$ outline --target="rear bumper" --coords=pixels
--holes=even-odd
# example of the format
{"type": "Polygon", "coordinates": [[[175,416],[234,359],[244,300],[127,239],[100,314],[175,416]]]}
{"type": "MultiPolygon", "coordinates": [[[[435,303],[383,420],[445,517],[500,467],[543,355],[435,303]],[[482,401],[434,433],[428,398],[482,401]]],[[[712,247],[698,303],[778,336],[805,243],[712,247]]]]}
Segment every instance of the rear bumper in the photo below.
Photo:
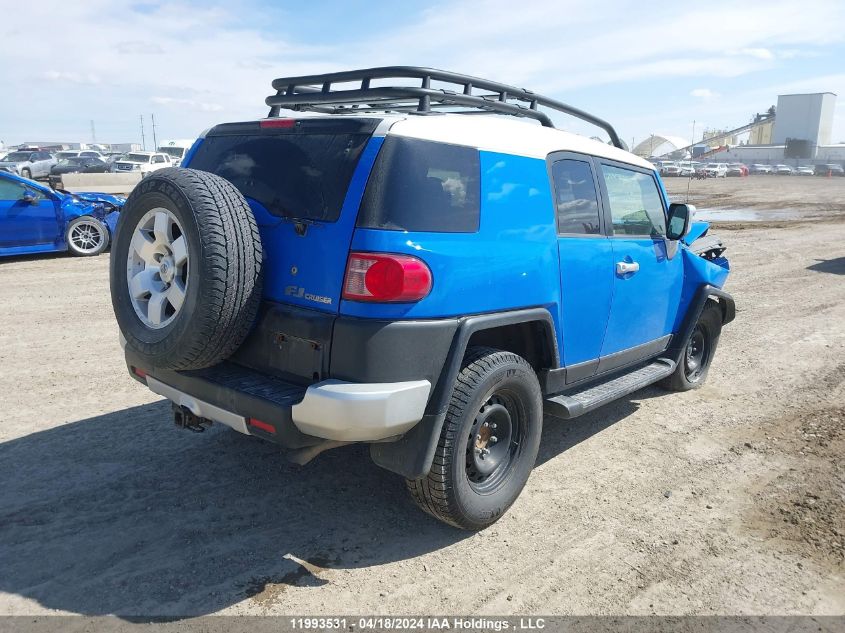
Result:
{"type": "Polygon", "coordinates": [[[326,439],[345,441],[374,441],[404,434],[422,419],[431,389],[431,383],[427,380],[386,383],[353,383],[336,380],[328,380],[308,387],[302,401],[292,407],[292,422],[303,433],[326,439]]]}
{"type": "Polygon", "coordinates": [[[431,383],[427,380],[420,380],[386,383],[356,383],[337,380],[325,380],[306,387],[255,372],[231,363],[226,363],[207,370],[180,372],[158,370],[153,373],[142,370],[142,377],[135,370],[138,366],[127,350],[127,363],[133,376],[146,383],[148,388],[198,417],[223,424],[245,434],[256,435],[290,448],[298,448],[318,444],[325,440],[355,442],[379,441],[403,435],[422,419],[431,390],[431,383]]]}

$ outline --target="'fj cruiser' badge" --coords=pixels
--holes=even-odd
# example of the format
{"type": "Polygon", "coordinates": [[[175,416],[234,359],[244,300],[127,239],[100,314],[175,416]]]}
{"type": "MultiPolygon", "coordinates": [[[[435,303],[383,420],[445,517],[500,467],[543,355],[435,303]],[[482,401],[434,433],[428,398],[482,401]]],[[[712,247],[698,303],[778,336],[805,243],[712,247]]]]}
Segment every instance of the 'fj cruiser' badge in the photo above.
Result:
{"type": "Polygon", "coordinates": [[[317,295],[309,293],[302,287],[300,287],[293,285],[285,287],[285,295],[300,298],[311,301],[328,305],[332,304],[332,300],[330,297],[317,295]]]}

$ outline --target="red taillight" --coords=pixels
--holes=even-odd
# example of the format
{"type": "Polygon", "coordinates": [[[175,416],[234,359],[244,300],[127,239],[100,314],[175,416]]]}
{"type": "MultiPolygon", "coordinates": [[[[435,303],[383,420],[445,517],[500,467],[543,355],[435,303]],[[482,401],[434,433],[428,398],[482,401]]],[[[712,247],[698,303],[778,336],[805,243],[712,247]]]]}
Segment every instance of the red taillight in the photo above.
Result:
{"type": "Polygon", "coordinates": [[[145,380],[147,376],[147,373],[143,370],[137,367],[132,367],[132,372],[138,377],[145,380]]]}
{"type": "Polygon", "coordinates": [[[343,290],[343,298],[348,300],[378,302],[410,302],[417,301],[428,295],[432,287],[432,274],[425,262],[413,256],[393,254],[353,253],[348,258],[343,290]]]}
{"type": "Polygon", "coordinates": [[[275,434],[276,430],[274,426],[268,423],[253,418],[249,418],[248,423],[249,425],[268,433],[275,434]]]}
{"type": "Polygon", "coordinates": [[[296,119],[266,119],[259,122],[260,128],[282,128],[289,129],[294,127],[296,123],[296,119]]]}

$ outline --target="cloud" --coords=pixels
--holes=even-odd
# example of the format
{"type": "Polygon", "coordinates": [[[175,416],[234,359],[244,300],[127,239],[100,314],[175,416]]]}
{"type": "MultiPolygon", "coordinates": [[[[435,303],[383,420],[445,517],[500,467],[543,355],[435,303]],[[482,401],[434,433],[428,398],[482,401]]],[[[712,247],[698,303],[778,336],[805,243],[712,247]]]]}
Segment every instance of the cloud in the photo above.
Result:
{"type": "Polygon", "coordinates": [[[765,11],[735,0],[711,0],[707,4],[667,3],[658,7],[626,0],[613,0],[599,13],[593,0],[541,0],[522,4],[516,12],[509,0],[435,0],[425,5],[400,4],[389,14],[374,8],[380,29],[366,29],[372,16],[339,2],[329,20],[317,21],[318,5],[287,10],[269,0],[242,0],[237,8],[224,2],[108,0],[41,0],[37,3],[18,3],[14,12],[5,14],[0,32],[6,54],[0,70],[0,86],[28,86],[27,108],[0,99],[0,137],[9,140],[32,136],[80,137],[87,133],[90,118],[97,121],[98,136],[129,137],[137,132],[137,114],[153,105],[163,134],[173,138],[191,135],[223,120],[258,118],[266,114],[264,103],[274,77],[380,65],[407,64],[436,66],[521,85],[577,105],[594,106],[600,116],[630,122],[632,135],[665,128],[663,114],[673,109],[695,118],[689,108],[728,104],[717,96],[739,92],[732,116],[754,96],[753,113],[771,105],[777,92],[759,98],[750,94],[767,70],[766,82],[791,59],[834,50],[818,63],[835,61],[842,49],[845,3],[784,0],[767,0],[765,11]],[[31,24],[50,34],[50,45],[31,47],[31,24]],[[54,108],[57,82],[62,84],[60,117],[54,108]],[[711,97],[689,94],[699,86],[711,86],[711,97]],[[33,75],[48,81],[31,82],[33,75]]]}
{"type": "Polygon", "coordinates": [[[158,44],[154,42],[142,41],[127,41],[119,42],[113,47],[121,55],[157,55],[164,54],[164,49],[158,44]]]}
{"type": "Polygon", "coordinates": [[[718,95],[708,88],[697,88],[690,91],[690,96],[707,100],[715,98],[718,95]]]}
{"type": "Polygon", "coordinates": [[[51,70],[48,70],[42,73],[42,77],[50,81],[64,82],[68,82],[76,84],[96,84],[100,83],[100,78],[92,73],[82,74],[75,72],[71,72],[51,70]]]}
{"type": "Polygon", "coordinates": [[[775,56],[773,52],[766,48],[744,48],[732,51],[729,54],[741,56],[746,56],[762,60],[772,60],[775,56]]]}
{"type": "Polygon", "coordinates": [[[201,102],[190,99],[156,96],[151,98],[151,102],[160,105],[182,107],[186,107],[204,112],[218,112],[224,109],[222,105],[214,103],[201,102]]]}

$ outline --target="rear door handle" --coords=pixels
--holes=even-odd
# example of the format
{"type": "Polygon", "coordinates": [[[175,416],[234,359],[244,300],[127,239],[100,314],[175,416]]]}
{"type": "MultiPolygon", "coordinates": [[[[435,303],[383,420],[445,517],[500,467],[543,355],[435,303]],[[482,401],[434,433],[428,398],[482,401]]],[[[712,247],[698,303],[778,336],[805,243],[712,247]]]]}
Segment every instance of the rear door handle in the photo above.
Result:
{"type": "Polygon", "coordinates": [[[618,275],[622,275],[639,271],[639,263],[635,262],[617,262],[616,267],[616,272],[618,275]]]}

